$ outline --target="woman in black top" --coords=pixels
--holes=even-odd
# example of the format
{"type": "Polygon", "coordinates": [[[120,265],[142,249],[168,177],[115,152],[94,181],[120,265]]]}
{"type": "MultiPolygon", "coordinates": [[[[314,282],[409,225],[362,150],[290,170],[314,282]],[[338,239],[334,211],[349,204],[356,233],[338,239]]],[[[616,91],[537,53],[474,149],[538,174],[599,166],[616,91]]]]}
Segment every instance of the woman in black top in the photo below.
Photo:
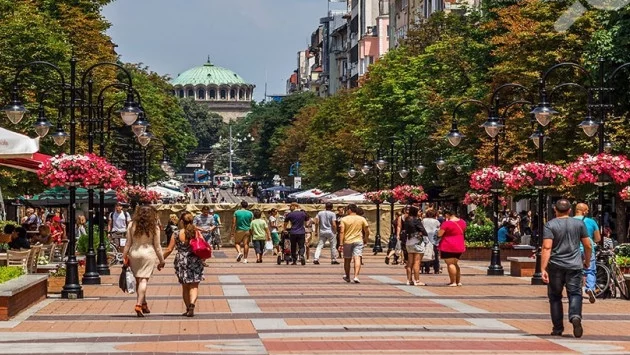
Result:
{"type": "Polygon", "coordinates": [[[409,209],[409,215],[405,220],[403,226],[407,236],[406,247],[408,254],[408,260],[405,266],[407,277],[407,285],[423,286],[426,284],[419,282],[420,269],[420,265],[424,252],[424,238],[428,235],[418,215],[419,213],[419,208],[412,205],[409,209]]]}
{"type": "Polygon", "coordinates": [[[17,234],[17,236],[11,240],[8,244],[10,249],[15,250],[26,249],[30,249],[30,243],[27,237],[27,230],[22,227],[18,227],[14,229],[17,234]]]}

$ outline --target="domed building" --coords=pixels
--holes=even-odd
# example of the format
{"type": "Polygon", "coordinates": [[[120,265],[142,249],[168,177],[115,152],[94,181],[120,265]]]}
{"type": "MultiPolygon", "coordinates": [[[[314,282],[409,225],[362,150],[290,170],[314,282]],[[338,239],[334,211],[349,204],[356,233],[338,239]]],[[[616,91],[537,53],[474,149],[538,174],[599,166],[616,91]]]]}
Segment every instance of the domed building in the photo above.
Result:
{"type": "Polygon", "coordinates": [[[224,122],[228,122],[243,117],[250,111],[255,85],[247,83],[242,77],[230,70],[222,67],[216,66],[209,61],[203,65],[189,69],[179,75],[170,82],[174,88],[173,94],[181,98],[193,97],[195,101],[207,105],[210,111],[215,112],[223,117],[224,122]]]}

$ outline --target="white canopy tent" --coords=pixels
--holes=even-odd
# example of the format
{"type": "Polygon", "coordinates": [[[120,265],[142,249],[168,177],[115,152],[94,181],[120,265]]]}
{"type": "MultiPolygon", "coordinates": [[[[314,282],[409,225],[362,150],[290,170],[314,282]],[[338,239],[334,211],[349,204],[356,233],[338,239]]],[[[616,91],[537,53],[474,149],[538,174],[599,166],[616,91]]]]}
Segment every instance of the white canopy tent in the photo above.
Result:
{"type": "Polygon", "coordinates": [[[15,158],[31,159],[34,154],[39,151],[39,138],[35,138],[33,139],[25,135],[8,130],[4,128],[0,127],[0,158],[5,159],[17,159],[15,158]]]}
{"type": "Polygon", "coordinates": [[[322,190],[316,189],[309,189],[311,190],[307,190],[299,192],[294,193],[289,195],[290,198],[302,199],[317,198],[321,198],[328,195],[329,193],[321,191],[322,190]]]}
{"type": "Polygon", "coordinates": [[[147,188],[147,190],[155,191],[156,192],[160,193],[163,197],[175,199],[180,197],[184,197],[184,194],[180,192],[164,187],[160,186],[152,186],[147,188]]]}
{"type": "Polygon", "coordinates": [[[357,193],[353,194],[344,196],[336,197],[328,200],[329,202],[338,203],[364,203],[368,201],[363,193],[357,193]]]}

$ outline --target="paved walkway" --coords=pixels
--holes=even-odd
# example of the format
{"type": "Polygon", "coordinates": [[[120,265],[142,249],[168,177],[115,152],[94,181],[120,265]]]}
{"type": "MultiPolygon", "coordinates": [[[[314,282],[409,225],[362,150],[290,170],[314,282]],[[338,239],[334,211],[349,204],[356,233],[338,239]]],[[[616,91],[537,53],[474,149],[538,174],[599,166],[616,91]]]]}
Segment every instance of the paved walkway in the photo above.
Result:
{"type": "Polygon", "coordinates": [[[529,279],[485,276],[486,262],[462,262],[463,287],[446,287],[447,275],[422,275],[427,287],[403,286],[403,267],[383,264],[382,257],[366,256],[360,284],[348,284],[342,281],[342,266],[329,264],[298,266],[277,265],[270,256],[261,264],[236,264],[233,250],[217,251],[206,271],[206,278],[201,287],[195,318],[181,317],[184,307],[180,297],[181,291],[171,268],[156,273],[149,286],[149,303],[152,313],[145,318],[137,318],[133,311],[135,296],[121,293],[116,286],[119,269],[114,269],[112,276],[102,278],[104,285],[84,287],[86,299],[80,300],[47,299],[10,322],[0,323],[0,354],[106,354],[143,353],[230,354],[457,354],[630,354],[630,302],[621,300],[600,300],[595,304],[584,304],[585,334],[582,339],[573,339],[569,323],[564,337],[547,336],[551,329],[544,287],[529,285],[529,279]]]}

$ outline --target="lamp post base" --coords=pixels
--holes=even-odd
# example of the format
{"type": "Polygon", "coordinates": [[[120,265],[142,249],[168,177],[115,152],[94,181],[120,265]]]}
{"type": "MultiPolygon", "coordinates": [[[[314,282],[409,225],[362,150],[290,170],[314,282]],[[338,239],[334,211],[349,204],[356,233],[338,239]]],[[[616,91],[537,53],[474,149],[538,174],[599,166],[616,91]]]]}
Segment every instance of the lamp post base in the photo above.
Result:
{"type": "Polygon", "coordinates": [[[487,275],[490,276],[503,276],[504,274],[504,270],[501,264],[500,257],[500,251],[499,246],[496,244],[492,247],[491,262],[487,270],[487,275]]]}
{"type": "Polygon", "coordinates": [[[82,281],[83,284],[88,284],[92,285],[97,284],[101,284],[100,276],[97,271],[96,255],[93,250],[89,250],[86,256],[86,270],[83,276],[82,281]]]}
{"type": "Polygon", "coordinates": [[[97,271],[99,275],[110,275],[110,271],[109,266],[107,263],[107,254],[106,249],[104,245],[99,245],[97,252],[97,271]]]}
{"type": "Polygon", "coordinates": [[[538,247],[536,253],[536,261],[534,274],[532,276],[531,281],[531,285],[542,285],[546,284],[544,283],[542,278],[541,263],[541,247],[538,247]]]}
{"type": "Polygon", "coordinates": [[[383,250],[381,242],[381,238],[380,234],[377,234],[375,238],[375,241],[373,249],[374,256],[378,254],[376,253],[383,252],[383,250]]]}
{"type": "Polygon", "coordinates": [[[72,260],[68,260],[66,263],[66,273],[65,284],[61,292],[61,298],[68,299],[83,299],[83,291],[79,283],[78,268],[78,263],[75,257],[71,256],[72,260]]]}
{"type": "Polygon", "coordinates": [[[537,273],[533,274],[533,275],[531,279],[531,285],[545,285],[542,278],[542,273],[536,274],[537,273]]]}

